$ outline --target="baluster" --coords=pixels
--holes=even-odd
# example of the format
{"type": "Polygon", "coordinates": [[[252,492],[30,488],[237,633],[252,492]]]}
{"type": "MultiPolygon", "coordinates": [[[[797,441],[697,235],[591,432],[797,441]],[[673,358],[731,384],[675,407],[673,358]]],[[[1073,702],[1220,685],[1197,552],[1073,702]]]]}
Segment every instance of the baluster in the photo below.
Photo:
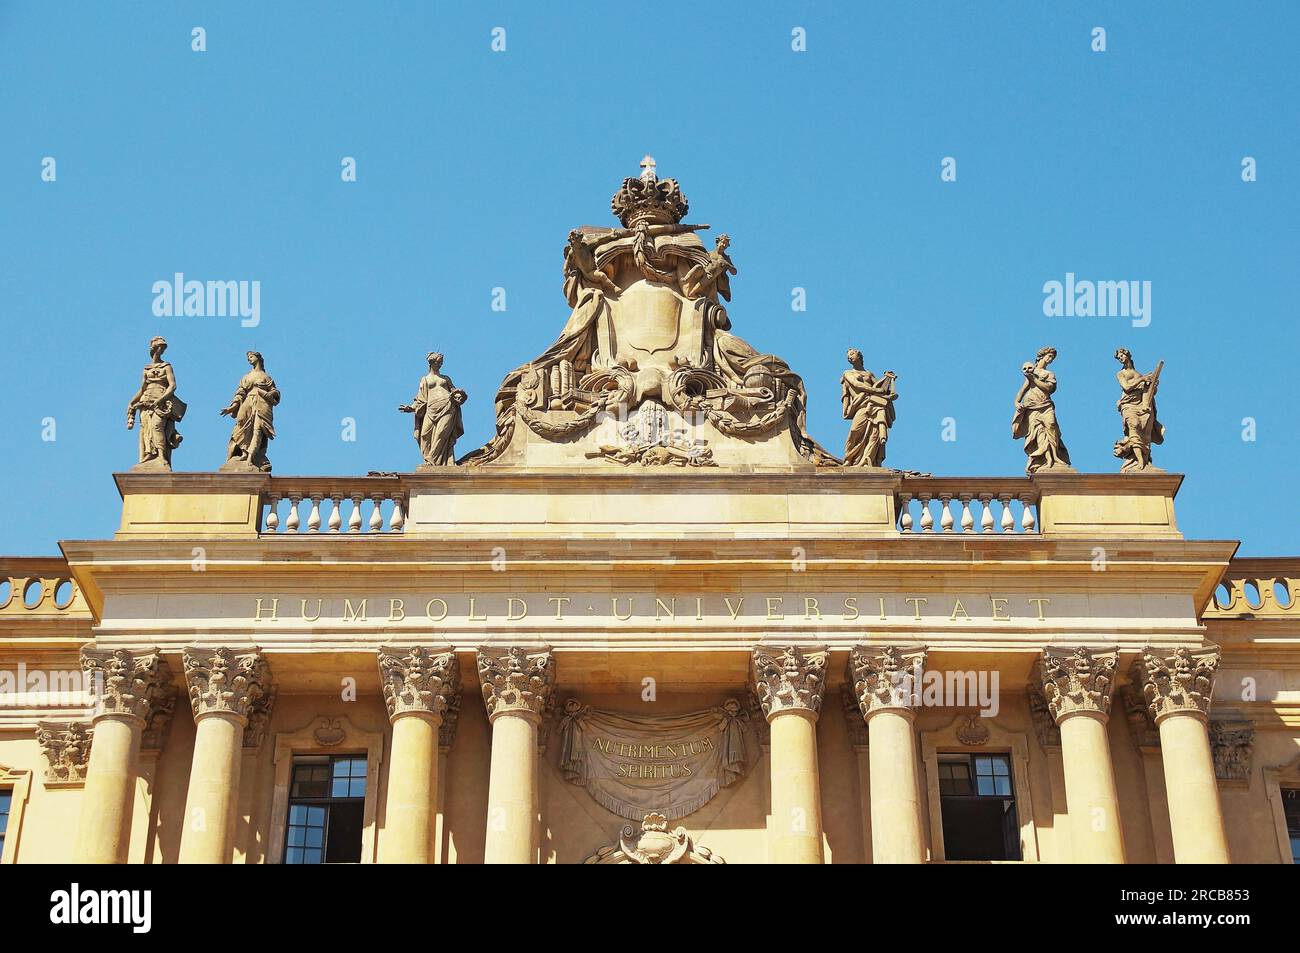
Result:
{"type": "Polygon", "coordinates": [[[933,516],[930,507],[930,502],[932,498],[932,494],[928,493],[922,493],[918,495],[921,502],[921,514],[920,523],[923,534],[932,532],[933,524],[933,516]]]}
{"type": "Polygon", "coordinates": [[[941,509],[941,515],[940,524],[943,533],[951,533],[954,523],[954,519],[950,507],[950,503],[953,496],[949,493],[940,493],[941,509]]]}
{"type": "Polygon", "coordinates": [[[1002,505],[1002,510],[1000,524],[1002,533],[1014,533],[1015,529],[1015,521],[1011,506],[1012,495],[1008,493],[1004,493],[997,496],[1002,505]]]}
{"type": "Polygon", "coordinates": [[[271,493],[269,501],[269,507],[265,522],[265,528],[272,533],[275,533],[279,525],[278,506],[282,496],[278,493],[271,493]]]}
{"type": "Polygon", "coordinates": [[[362,493],[356,492],[351,495],[352,507],[348,522],[348,529],[349,533],[359,533],[362,525],[361,512],[361,503],[364,498],[362,493]]]}
{"type": "Polygon", "coordinates": [[[377,533],[382,531],[383,521],[381,509],[385,494],[379,493],[374,493],[371,498],[374,505],[369,520],[369,530],[373,533],[377,533]]]}
{"type": "Polygon", "coordinates": [[[295,533],[299,530],[300,523],[299,504],[303,498],[301,494],[295,492],[289,494],[289,498],[291,505],[286,521],[285,526],[286,532],[295,533]]]}
{"type": "Polygon", "coordinates": [[[405,518],[403,504],[403,498],[400,493],[395,493],[393,497],[394,505],[389,524],[391,532],[400,533],[404,529],[405,518]]]}
{"type": "Polygon", "coordinates": [[[339,492],[329,495],[332,502],[332,508],[328,522],[328,528],[331,533],[339,533],[342,524],[341,511],[341,504],[343,497],[339,492]]]}
{"type": "Polygon", "coordinates": [[[986,534],[992,533],[994,528],[994,520],[991,508],[991,503],[993,499],[993,495],[989,493],[981,493],[979,496],[982,511],[981,516],[981,533],[986,534]]]}
{"type": "Polygon", "coordinates": [[[1021,500],[1024,508],[1021,523],[1023,532],[1032,534],[1035,530],[1036,522],[1030,499],[1022,495],[1021,500]]]}
{"type": "Polygon", "coordinates": [[[962,533],[968,533],[973,531],[974,521],[973,515],[970,509],[970,503],[972,499],[972,494],[966,493],[959,494],[959,499],[962,505],[962,513],[960,521],[961,529],[962,533]]]}
{"type": "Polygon", "coordinates": [[[310,498],[312,504],[308,520],[308,532],[313,534],[320,532],[321,522],[320,505],[323,497],[320,493],[313,493],[310,498]]]}
{"type": "Polygon", "coordinates": [[[911,533],[913,525],[913,519],[910,510],[910,503],[913,496],[909,493],[902,493],[900,504],[900,525],[902,533],[911,533]]]}

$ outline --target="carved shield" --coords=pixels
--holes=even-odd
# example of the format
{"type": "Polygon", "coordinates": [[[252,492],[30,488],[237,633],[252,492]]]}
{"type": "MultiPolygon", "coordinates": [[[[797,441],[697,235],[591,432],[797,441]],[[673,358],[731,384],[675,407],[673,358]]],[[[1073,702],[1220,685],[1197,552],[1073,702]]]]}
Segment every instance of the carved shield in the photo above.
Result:
{"type": "Polygon", "coordinates": [[[680,332],[682,300],[666,287],[654,285],[642,280],[627,288],[612,307],[612,318],[617,345],[626,345],[635,350],[649,354],[672,349],[678,342],[680,332]]]}

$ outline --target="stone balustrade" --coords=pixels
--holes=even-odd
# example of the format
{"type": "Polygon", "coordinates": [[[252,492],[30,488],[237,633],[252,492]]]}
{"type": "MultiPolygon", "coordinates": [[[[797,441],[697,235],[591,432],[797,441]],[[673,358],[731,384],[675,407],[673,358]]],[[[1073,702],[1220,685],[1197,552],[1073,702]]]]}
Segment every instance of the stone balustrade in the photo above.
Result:
{"type": "Polygon", "coordinates": [[[1030,480],[1015,478],[955,478],[905,477],[895,499],[899,531],[904,534],[995,534],[1035,534],[1039,532],[1038,509],[1040,491],[1030,480]]]}
{"type": "Polygon", "coordinates": [[[64,617],[90,617],[91,613],[76,581],[72,579],[66,562],[60,557],[10,558],[0,561],[0,616],[7,617],[21,616],[64,617]]]}
{"type": "Polygon", "coordinates": [[[1300,558],[1244,558],[1232,560],[1203,614],[1204,619],[1300,618],[1300,558]]]}
{"type": "Polygon", "coordinates": [[[398,477],[357,477],[352,478],[272,478],[260,495],[262,534],[401,534],[407,520],[408,496],[398,477]]]}

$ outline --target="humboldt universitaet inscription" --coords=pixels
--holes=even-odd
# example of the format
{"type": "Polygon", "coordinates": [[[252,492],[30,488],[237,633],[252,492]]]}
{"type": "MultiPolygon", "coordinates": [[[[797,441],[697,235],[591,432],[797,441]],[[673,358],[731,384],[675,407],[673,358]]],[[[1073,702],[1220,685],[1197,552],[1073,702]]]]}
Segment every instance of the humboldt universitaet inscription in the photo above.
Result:
{"type": "Polygon", "coordinates": [[[559,768],[567,781],[585,787],[594,800],[615,814],[636,821],[655,811],[670,820],[691,814],[709,802],[721,789],[743,777],[754,758],[740,703],[732,699],[718,707],[688,713],[647,715],[598,710],[569,699],[560,727],[559,768]]]}

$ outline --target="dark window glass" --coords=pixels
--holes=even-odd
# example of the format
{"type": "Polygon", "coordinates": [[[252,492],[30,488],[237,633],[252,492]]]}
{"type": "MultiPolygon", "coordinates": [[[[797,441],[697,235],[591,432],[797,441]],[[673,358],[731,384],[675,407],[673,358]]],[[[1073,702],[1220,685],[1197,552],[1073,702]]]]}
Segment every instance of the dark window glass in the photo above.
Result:
{"type": "Polygon", "coordinates": [[[7,830],[7,824],[11,807],[12,797],[12,789],[0,789],[0,852],[3,852],[5,834],[7,830]]]}
{"type": "Polygon", "coordinates": [[[290,789],[289,813],[284,857],[287,864],[354,863],[360,861],[366,779],[366,757],[362,755],[306,756],[295,758],[290,789]]]}
{"type": "Polygon", "coordinates": [[[1008,755],[998,754],[943,754],[939,763],[939,781],[945,854],[950,860],[1021,860],[1020,838],[1008,755]]]}
{"type": "Polygon", "coordinates": [[[1282,792],[1285,818],[1290,842],[1293,861],[1300,865],[1300,789],[1287,789],[1282,792]]]}

